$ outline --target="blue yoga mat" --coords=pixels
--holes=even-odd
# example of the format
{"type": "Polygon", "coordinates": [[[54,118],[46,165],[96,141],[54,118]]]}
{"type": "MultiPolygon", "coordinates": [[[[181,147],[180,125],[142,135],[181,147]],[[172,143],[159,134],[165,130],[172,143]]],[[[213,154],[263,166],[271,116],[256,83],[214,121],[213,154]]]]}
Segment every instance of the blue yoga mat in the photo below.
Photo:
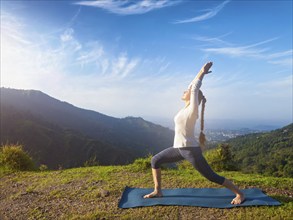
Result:
{"type": "Polygon", "coordinates": [[[162,190],[164,196],[159,198],[154,198],[144,199],[143,196],[152,192],[154,188],[134,188],[126,187],[119,202],[118,207],[121,208],[128,208],[148,206],[163,205],[190,206],[208,207],[215,208],[230,208],[238,206],[272,206],[281,205],[280,202],[270,197],[263,193],[260,189],[256,188],[246,189],[241,190],[245,195],[245,200],[242,204],[236,205],[229,204],[234,197],[235,199],[235,194],[229,190],[225,188],[188,188],[166,189],[162,190]]]}

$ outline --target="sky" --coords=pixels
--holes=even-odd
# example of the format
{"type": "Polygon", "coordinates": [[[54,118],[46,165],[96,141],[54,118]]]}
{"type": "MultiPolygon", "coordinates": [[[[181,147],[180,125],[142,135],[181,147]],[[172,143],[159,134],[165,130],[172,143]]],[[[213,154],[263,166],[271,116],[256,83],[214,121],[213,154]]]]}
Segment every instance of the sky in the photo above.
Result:
{"type": "Polygon", "coordinates": [[[53,97],[79,107],[96,111],[111,116],[121,118],[129,116],[140,117],[153,122],[172,127],[173,117],[184,105],[181,96],[202,66],[209,61],[213,62],[212,73],[205,76],[201,89],[207,99],[205,117],[207,122],[215,120],[237,121],[244,126],[246,122],[281,125],[292,123],[293,100],[292,55],[292,1],[280,0],[270,1],[234,0],[218,1],[164,0],[109,0],[19,1],[11,1],[1,0],[1,87],[10,88],[39,90],[53,97]]]}

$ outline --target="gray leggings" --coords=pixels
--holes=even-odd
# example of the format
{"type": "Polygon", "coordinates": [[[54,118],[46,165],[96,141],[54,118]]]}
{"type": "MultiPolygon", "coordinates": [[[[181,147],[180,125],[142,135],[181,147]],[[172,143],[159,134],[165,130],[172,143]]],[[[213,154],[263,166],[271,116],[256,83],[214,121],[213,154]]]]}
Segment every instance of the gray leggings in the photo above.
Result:
{"type": "Polygon", "coordinates": [[[221,185],[224,183],[225,178],[221,176],[220,176],[213,171],[205,159],[202,154],[201,148],[199,147],[189,147],[177,148],[171,147],[164,150],[152,157],[151,163],[152,169],[156,169],[160,168],[161,164],[168,163],[177,162],[184,159],[188,160],[193,166],[196,169],[206,178],[211,181],[217,183],[221,185]]]}

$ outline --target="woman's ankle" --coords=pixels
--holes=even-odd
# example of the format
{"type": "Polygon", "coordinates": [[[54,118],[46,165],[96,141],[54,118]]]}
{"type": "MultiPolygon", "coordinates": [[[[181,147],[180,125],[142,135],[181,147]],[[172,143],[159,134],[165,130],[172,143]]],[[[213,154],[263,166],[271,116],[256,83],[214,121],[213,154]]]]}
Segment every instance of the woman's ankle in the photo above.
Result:
{"type": "Polygon", "coordinates": [[[154,190],[156,192],[161,192],[161,188],[159,187],[155,187],[154,190]]]}
{"type": "Polygon", "coordinates": [[[244,193],[240,191],[241,192],[236,193],[237,196],[244,196],[244,193]]]}

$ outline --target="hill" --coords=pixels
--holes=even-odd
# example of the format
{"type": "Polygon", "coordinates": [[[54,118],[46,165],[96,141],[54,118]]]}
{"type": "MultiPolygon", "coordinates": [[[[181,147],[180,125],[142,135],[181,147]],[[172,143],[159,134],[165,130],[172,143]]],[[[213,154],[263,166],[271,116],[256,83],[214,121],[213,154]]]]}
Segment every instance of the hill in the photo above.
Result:
{"type": "MultiPolygon", "coordinates": [[[[83,219],[83,220],[110,219],[203,219],[291,219],[293,201],[292,198],[293,192],[292,179],[288,178],[266,177],[254,174],[244,174],[237,172],[219,172],[219,174],[233,180],[241,189],[257,187],[261,189],[269,195],[283,203],[281,206],[273,207],[246,207],[227,209],[220,209],[193,207],[169,206],[160,206],[129,209],[118,209],[118,203],[125,186],[147,188],[152,188],[153,184],[151,175],[150,168],[146,169],[139,167],[135,163],[127,166],[101,166],[69,169],[56,171],[36,172],[24,172],[12,173],[4,175],[0,173],[0,219],[8,220],[13,219],[42,219],[51,220],[59,219],[70,220],[83,219]]],[[[162,170],[162,183],[164,188],[192,187],[196,188],[211,187],[219,187],[219,186],[205,179],[195,170],[168,170],[162,170]]]]}
{"type": "Polygon", "coordinates": [[[174,132],[171,130],[136,117],[116,118],[112,117],[93,111],[82,109],[65,102],[62,102],[39,91],[31,90],[22,90],[1,88],[1,124],[0,143],[18,143],[24,145],[24,149],[30,153],[38,164],[47,164],[52,170],[61,166],[65,168],[80,166],[86,161],[96,159],[96,162],[102,165],[117,164],[126,164],[132,162],[135,158],[145,156],[150,153],[155,153],[172,145],[174,132]]]}
{"type": "Polygon", "coordinates": [[[270,132],[259,133],[243,135],[226,141],[228,143],[232,146],[232,152],[234,153],[236,162],[239,166],[240,170],[251,173],[251,172],[270,175],[278,176],[282,176],[293,177],[293,153],[292,149],[293,145],[293,124],[284,127],[270,132]]]}
{"type": "Polygon", "coordinates": [[[13,108],[8,108],[2,105],[1,120],[1,137],[0,139],[2,143],[20,143],[38,165],[45,164],[51,169],[65,168],[82,166],[87,161],[104,165],[125,164],[129,163],[136,158],[134,152],[128,153],[112,145],[96,140],[89,138],[74,130],[64,129],[59,126],[35,117],[28,112],[20,112],[13,108]]]}

